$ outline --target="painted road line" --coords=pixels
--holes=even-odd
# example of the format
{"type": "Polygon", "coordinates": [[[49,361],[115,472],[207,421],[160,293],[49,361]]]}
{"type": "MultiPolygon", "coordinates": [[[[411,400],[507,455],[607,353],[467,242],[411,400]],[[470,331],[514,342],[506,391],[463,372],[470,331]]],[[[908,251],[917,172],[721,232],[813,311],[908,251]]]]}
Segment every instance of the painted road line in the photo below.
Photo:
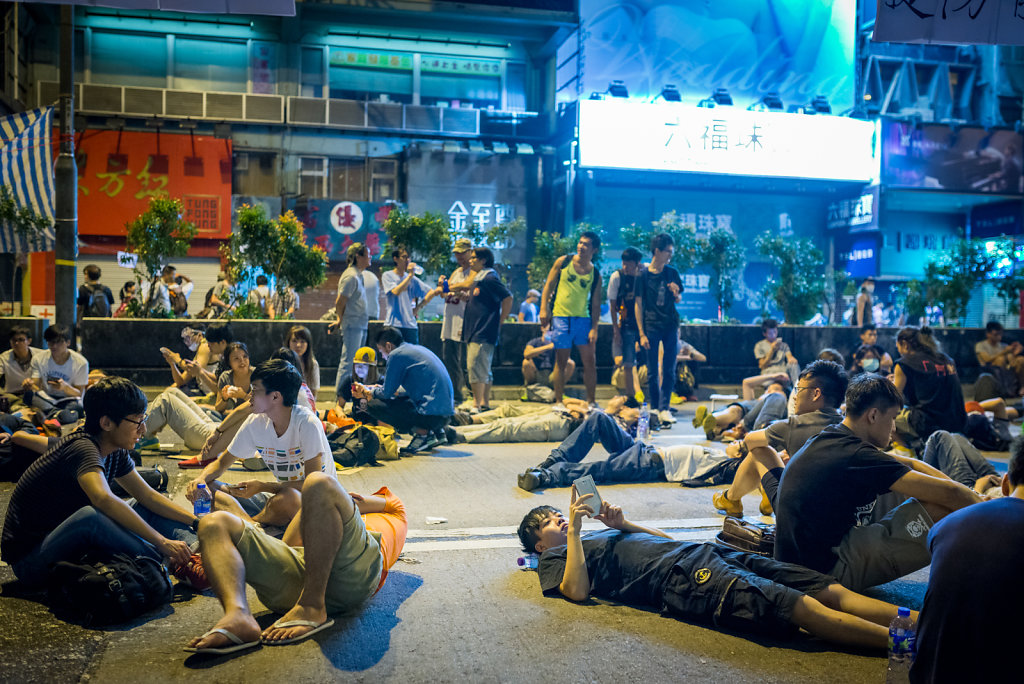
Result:
{"type": "MultiPolygon", "coordinates": [[[[440,526],[432,529],[409,530],[407,534],[407,540],[416,539],[446,539],[455,537],[464,538],[506,535],[517,535],[518,526],[507,526],[468,528],[458,528],[446,529],[440,526]]],[[[638,525],[666,530],[711,528],[720,529],[723,523],[723,517],[712,518],[673,519],[646,521],[634,521],[638,525]]],[[[586,522],[583,526],[583,531],[593,531],[607,528],[601,522],[586,522]]],[[[747,516],[749,521],[764,522],[766,518],[747,516]]]]}
{"type": "MultiPolygon", "coordinates": [[[[505,536],[492,538],[477,538],[456,540],[416,541],[411,542],[407,540],[403,548],[403,552],[462,551],[488,549],[513,548],[521,548],[521,544],[516,536],[505,536]]],[[[673,539],[681,541],[710,541],[716,534],[716,530],[689,530],[684,532],[670,533],[673,539]]]]}

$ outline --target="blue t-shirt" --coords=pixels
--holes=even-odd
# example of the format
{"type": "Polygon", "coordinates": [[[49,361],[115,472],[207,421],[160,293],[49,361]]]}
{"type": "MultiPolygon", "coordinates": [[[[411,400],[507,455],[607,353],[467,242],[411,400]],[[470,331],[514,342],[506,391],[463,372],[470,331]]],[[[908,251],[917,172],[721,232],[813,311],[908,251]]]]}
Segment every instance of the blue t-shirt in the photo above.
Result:
{"type": "Polygon", "coordinates": [[[521,304],[519,312],[523,317],[522,322],[538,322],[538,309],[536,304],[526,301],[521,304]]]}
{"type": "Polygon", "coordinates": [[[401,328],[417,328],[417,322],[413,310],[412,300],[423,298],[430,289],[417,277],[413,276],[406,289],[396,296],[391,291],[401,283],[405,276],[401,276],[393,269],[384,273],[381,279],[383,287],[386,292],[387,310],[385,322],[390,326],[401,328]]]}
{"type": "Polygon", "coordinates": [[[929,581],[918,625],[916,658],[910,677],[912,682],[1018,681],[1019,616],[1024,612],[1024,595],[1019,590],[1021,571],[1024,566],[1024,500],[1008,497],[965,507],[942,519],[931,528],[928,540],[932,558],[929,581]]]}
{"type": "Polygon", "coordinates": [[[374,397],[381,399],[394,398],[401,388],[416,407],[417,412],[423,415],[454,416],[454,390],[448,371],[437,356],[427,348],[416,344],[404,343],[392,351],[388,358],[382,385],[375,390],[374,397]]]}

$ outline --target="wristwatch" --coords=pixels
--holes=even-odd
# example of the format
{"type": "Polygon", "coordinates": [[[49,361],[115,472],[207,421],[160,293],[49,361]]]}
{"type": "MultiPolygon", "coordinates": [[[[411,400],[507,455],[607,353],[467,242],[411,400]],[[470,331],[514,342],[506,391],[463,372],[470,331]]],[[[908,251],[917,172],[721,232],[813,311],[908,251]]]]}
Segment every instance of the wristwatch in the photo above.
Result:
{"type": "Polygon", "coordinates": [[[200,521],[198,517],[194,517],[192,521],[190,526],[193,532],[198,532],[198,528],[200,521]]]}

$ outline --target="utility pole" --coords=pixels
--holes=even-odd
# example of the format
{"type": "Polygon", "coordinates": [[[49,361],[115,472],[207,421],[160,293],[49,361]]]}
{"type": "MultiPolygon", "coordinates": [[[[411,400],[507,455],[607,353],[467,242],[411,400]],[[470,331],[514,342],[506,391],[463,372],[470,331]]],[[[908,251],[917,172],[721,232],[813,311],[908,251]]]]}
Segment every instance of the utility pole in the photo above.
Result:
{"type": "Polygon", "coordinates": [[[74,65],[74,7],[70,5],[61,5],[61,36],[59,85],[60,89],[59,106],[60,133],[59,152],[55,169],[55,203],[56,259],[55,298],[56,322],[68,328],[75,340],[76,311],[76,276],[78,251],[77,230],[77,170],[74,153],[73,125],[74,107],[73,93],[74,65]]]}

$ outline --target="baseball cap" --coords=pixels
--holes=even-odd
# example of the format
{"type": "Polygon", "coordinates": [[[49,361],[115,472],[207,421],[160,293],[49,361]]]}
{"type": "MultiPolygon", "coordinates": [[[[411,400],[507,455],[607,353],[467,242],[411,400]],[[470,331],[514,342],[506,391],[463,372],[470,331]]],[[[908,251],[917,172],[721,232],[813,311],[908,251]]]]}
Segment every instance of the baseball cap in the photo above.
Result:
{"type": "Polygon", "coordinates": [[[541,294],[538,290],[534,289],[530,289],[527,293],[527,296],[535,296],[539,298],[541,294]]]}
{"type": "Polygon", "coordinates": [[[354,363],[362,363],[376,365],[376,351],[369,347],[362,347],[357,350],[353,359],[354,363]]]}
{"type": "Polygon", "coordinates": [[[470,239],[466,238],[460,238],[456,241],[452,251],[455,253],[463,253],[469,251],[473,248],[470,239]]]}

